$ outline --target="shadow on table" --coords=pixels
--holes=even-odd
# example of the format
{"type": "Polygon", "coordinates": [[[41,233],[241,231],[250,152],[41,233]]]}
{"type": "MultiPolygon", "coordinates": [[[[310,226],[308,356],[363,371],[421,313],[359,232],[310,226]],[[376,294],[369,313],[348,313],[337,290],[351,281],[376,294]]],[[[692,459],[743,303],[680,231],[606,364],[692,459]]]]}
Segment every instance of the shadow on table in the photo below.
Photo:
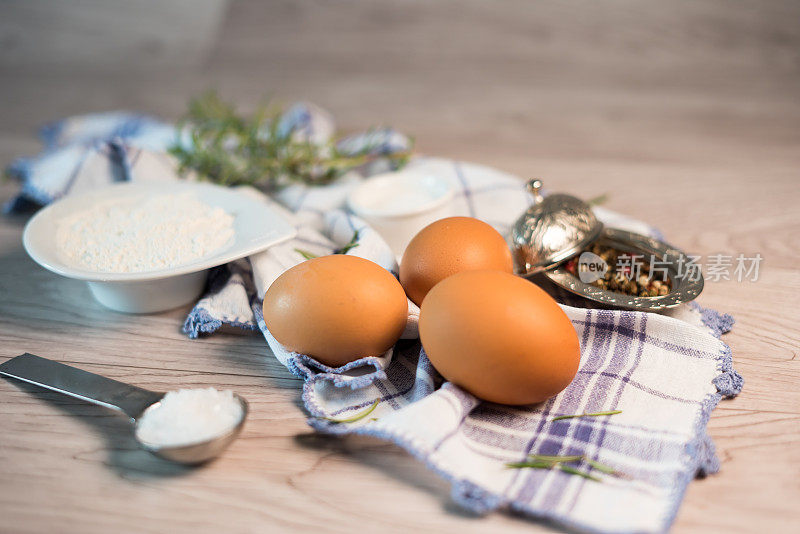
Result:
{"type": "MultiPolygon", "coordinates": [[[[443,509],[447,514],[464,518],[479,518],[480,516],[457,505],[450,496],[450,484],[412,458],[398,446],[370,437],[352,435],[334,436],[310,432],[294,436],[297,445],[309,449],[340,455],[377,470],[409,486],[425,492],[441,503],[443,509]]],[[[509,516],[521,522],[535,522],[561,532],[573,532],[551,522],[539,520],[512,511],[509,516]]]]}
{"type": "Polygon", "coordinates": [[[104,408],[75,399],[17,380],[7,379],[9,383],[32,396],[57,408],[66,416],[71,416],[87,425],[86,433],[98,435],[106,440],[107,460],[98,459],[98,455],[105,452],[94,449],[89,451],[76,448],[73,459],[88,461],[101,461],[124,478],[161,478],[182,476],[191,472],[193,468],[173,463],[159,458],[140,448],[133,435],[133,426],[125,416],[104,408]]]}

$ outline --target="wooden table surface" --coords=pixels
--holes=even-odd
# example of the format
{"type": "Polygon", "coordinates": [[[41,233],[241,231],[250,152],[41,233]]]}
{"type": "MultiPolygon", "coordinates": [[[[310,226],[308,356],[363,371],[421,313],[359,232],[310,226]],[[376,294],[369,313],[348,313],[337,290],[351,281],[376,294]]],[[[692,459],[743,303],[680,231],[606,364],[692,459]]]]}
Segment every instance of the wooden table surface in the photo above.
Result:
{"type": "MultiPolygon", "coordinates": [[[[560,2],[551,4],[462,2],[375,4],[368,2],[205,2],[216,15],[195,33],[184,29],[187,2],[144,2],[147,11],[124,3],[82,2],[64,7],[51,1],[5,1],[0,9],[0,165],[38,150],[34,126],[63,115],[119,108],[142,110],[175,120],[189,96],[211,86],[250,109],[265,92],[287,99],[307,99],[329,108],[347,131],[385,122],[415,135],[421,152],[485,163],[522,176],[539,175],[550,188],[588,197],[609,193],[608,207],[657,224],[673,243],[696,254],[763,255],[757,282],[708,282],[700,303],[735,315],[735,331],[725,336],[746,386],[737,399],[721,402],[708,424],[722,462],[721,473],[691,484],[675,524],[675,532],[796,532],[800,521],[800,307],[800,27],[799,2],[648,1],[560,2]],[[166,40],[163,27],[176,29],[166,40]]],[[[0,360],[28,351],[149,388],[166,390],[184,386],[233,388],[251,401],[252,414],[242,436],[221,459],[201,469],[175,468],[137,449],[125,420],[101,409],[0,379],[0,532],[144,532],[387,531],[534,532],[552,527],[503,513],[474,519],[450,502],[448,486],[398,448],[373,439],[317,437],[306,426],[298,382],[275,360],[259,335],[220,334],[191,342],[178,331],[188,308],[152,315],[123,315],[100,308],[82,283],[61,278],[38,267],[25,254],[19,241],[25,218],[13,217],[0,221],[0,360]]],[[[0,185],[0,199],[12,197],[15,184],[0,185]]]]}

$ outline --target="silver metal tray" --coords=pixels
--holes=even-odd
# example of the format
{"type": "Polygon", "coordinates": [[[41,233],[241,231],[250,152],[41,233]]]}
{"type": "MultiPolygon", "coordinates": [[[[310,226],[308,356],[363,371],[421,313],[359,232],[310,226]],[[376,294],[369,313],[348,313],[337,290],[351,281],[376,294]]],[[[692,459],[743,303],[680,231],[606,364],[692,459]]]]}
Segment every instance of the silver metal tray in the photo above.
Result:
{"type": "Polygon", "coordinates": [[[659,266],[666,269],[672,284],[671,291],[666,295],[654,297],[638,297],[600,288],[583,282],[575,275],[569,272],[562,264],[543,273],[551,281],[562,288],[592,301],[616,307],[644,311],[656,311],[672,308],[695,299],[701,292],[704,286],[704,281],[698,266],[696,272],[688,273],[686,267],[689,263],[688,257],[680,250],[668,244],[646,236],[618,229],[606,228],[597,243],[623,251],[641,254],[647,257],[653,256],[661,262],[659,266]]]}

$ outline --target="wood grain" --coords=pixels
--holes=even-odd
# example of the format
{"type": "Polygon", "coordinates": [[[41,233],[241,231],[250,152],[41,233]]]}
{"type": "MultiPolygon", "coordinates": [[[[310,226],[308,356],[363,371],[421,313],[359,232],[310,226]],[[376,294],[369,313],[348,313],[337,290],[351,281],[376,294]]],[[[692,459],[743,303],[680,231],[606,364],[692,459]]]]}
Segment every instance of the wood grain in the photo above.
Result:
{"type": "MultiPolygon", "coordinates": [[[[385,122],[415,135],[421,152],[479,162],[524,176],[539,175],[549,187],[588,197],[609,193],[608,207],[657,224],[673,243],[700,255],[760,252],[764,258],[758,282],[709,282],[700,302],[735,315],[737,326],[725,339],[747,384],[738,399],[722,402],[708,423],[723,465],[719,474],[691,483],[674,528],[676,532],[794,532],[800,522],[800,327],[800,269],[800,4],[792,1],[727,3],[717,0],[669,2],[618,0],[600,3],[458,2],[233,2],[213,43],[183,62],[174,48],[155,59],[145,30],[125,43],[144,43],[115,57],[115,29],[136,30],[131,20],[103,15],[103,24],[71,41],[62,20],[54,37],[36,37],[52,26],[47,9],[23,9],[24,2],[13,0],[1,4],[5,19],[31,25],[23,43],[11,32],[0,33],[0,165],[40,149],[31,132],[41,123],[64,115],[117,108],[138,109],[172,119],[179,117],[188,97],[211,85],[249,109],[265,93],[317,102],[333,111],[346,132],[385,122]],[[91,45],[108,49],[112,62],[74,49],[91,45]]],[[[137,450],[125,421],[102,410],[2,379],[0,388],[0,532],[206,532],[319,531],[525,532],[549,530],[552,526],[505,514],[473,518],[451,504],[448,486],[395,446],[364,438],[331,439],[310,433],[299,399],[299,382],[274,360],[258,335],[222,334],[190,342],[178,331],[187,309],[146,316],[128,316],[101,309],[83,284],[49,274],[27,258],[19,242],[24,217],[0,222],[0,359],[28,351],[147,387],[213,386],[234,388],[250,400],[253,412],[242,436],[220,460],[198,471],[170,466],[137,450]]],[[[9,199],[17,187],[3,184],[0,198],[9,199]]],[[[93,4],[74,3],[74,18],[93,4]]],[[[152,10],[154,18],[175,12],[152,10]]]]}

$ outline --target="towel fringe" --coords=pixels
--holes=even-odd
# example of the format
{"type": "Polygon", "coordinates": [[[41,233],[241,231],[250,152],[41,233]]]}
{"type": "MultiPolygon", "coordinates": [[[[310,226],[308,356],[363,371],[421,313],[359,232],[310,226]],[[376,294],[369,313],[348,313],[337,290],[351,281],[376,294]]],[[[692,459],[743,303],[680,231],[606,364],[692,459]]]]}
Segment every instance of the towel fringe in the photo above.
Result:
{"type": "Polygon", "coordinates": [[[183,325],[182,330],[190,339],[197,339],[201,333],[208,334],[215,332],[223,325],[222,321],[213,317],[205,308],[195,307],[188,315],[183,325]]]}

